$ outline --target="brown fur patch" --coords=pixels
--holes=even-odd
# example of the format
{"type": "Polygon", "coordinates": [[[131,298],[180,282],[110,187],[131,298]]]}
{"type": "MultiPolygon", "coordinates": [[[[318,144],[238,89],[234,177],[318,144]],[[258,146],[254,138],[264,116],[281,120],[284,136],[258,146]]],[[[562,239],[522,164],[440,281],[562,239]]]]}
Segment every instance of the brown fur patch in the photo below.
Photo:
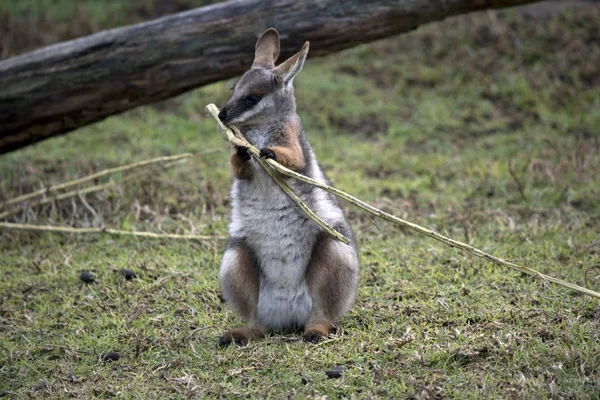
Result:
{"type": "Polygon", "coordinates": [[[319,238],[313,250],[307,273],[308,286],[313,300],[313,306],[305,332],[311,330],[328,332],[332,325],[345,311],[344,306],[354,297],[356,289],[353,278],[358,272],[354,266],[347,265],[345,260],[341,258],[331,249],[330,245],[335,244],[335,240],[324,234],[319,238]]]}
{"type": "Polygon", "coordinates": [[[295,123],[291,123],[284,126],[280,140],[280,145],[271,147],[270,148],[275,154],[277,162],[290,169],[296,171],[302,170],[306,165],[303,152],[300,143],[299,135],[301,127],[295,123]]]}
{"type": "Polygon", "coordinates": [[[232,169],[233,175],[238,178],[243,179],[249,179],[252,175],[253,172],[252,167],[250,160],[245,160],[240,157],[235,148],[232,148],[230,156],[230,162],[232,169]]]}
{"type": "Polygon", "coordinates": [[[230,295],[227,301],[238,311],[247,322],[256,319],[259,290],[259,272],[253,256],[248,248],[245,244],[238,244],[235,248],[227,251],[236,251],[235,267],[230,268],[224,278],[227,283],[230,295]]]}
{"type": "Polygon", "coordinates": [[[306,326],[304,330],[303,336],[305,340],[310,342],[315,343],[319,342],[322,338],[327,337],[333,325],[329,322],[317,322],[319,323],[314,323],[306,326]]]}
{"type": "Polygon", "coordinates": [[[219,340],[219,344],[222,346],[226,346],[232,343],[237,343],[235,344],[242,345],[247,344],[249,340],[262,338],[264,337],[264,333],[260,327],[247,325],[240,327],[234,328],[230,330],[222,336],[219,340]]]}
{"type": "Polygon", "coordinates": [[[264,337],[264,330],[259,324],[257,320],[257,311],[259,292],[259,270],[254,255],[242,239],[232,239],[228,245],[227,252],[235,252],[229,268],[222,280],[223,292],[228,293],[226,300],[233,308],[237,310],[248,323],[248,325],[231,329],[219,339],[219,345],[226,346],[233,342],[240,344],[244,344],[252,339],[264,337]]]}

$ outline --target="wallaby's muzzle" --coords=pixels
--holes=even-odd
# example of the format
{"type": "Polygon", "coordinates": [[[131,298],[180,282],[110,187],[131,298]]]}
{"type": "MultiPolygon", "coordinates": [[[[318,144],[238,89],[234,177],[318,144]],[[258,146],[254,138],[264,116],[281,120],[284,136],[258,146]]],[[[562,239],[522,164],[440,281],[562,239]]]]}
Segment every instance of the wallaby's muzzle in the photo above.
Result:
{"type": "Polygon", "coordinates": [[[223,122],[225,122],[227,114],[227,112],[225,108],[223,108],[219,113],[218,115],[219,119],[223,122]]]}

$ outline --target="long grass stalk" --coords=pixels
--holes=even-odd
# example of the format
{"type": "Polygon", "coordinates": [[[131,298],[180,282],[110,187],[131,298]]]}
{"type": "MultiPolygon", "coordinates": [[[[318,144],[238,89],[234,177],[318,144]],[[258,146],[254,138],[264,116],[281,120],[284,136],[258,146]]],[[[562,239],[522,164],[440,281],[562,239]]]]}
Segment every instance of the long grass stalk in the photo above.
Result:
{"type": "MultiPolygon", "coordinates": [[[[45,194],[54,192],[76,186],[104,176],[147,166],[152,164],[163,163],[169,163],[192,157],[194,155],[189,153],[179,154],[179,155],[159,157],[140,161],[117,167],[107,169],[73,180],[61,183],[16,197],[6,200],[4,203],[0,204],[0,208],[4,208],[9,205],[22,202],[29,199],[45,194]]],[[[218,150],[212,150],[213,152],[218,150]]]]}
{"type": "MultiPolygon", "coordinates": [[[[90,193],[102,190],[108,187],[114,186],[118,181],[111,181],[103,184],[96,185],[86,188],[67,192],[57,195],[45,198],[35,202],[31,206],[37,206],[42,205],[72,197],[76,196],[90,193]]],[[[17,207],[0,213],[0,220],[19,213],[24,209],[21,207],[17,207]]]]}
{"type": "Polygon", "coordinates": [[[80,234],[100,234],[104,233],[119,236],[132,236],[159,239],[176,239],[199,240],[224,240],[228,238],[222,236],[199,235],[183,234],[176,234],[156,233],[144,231],[129,231],[103,227],[83,228],[78,228],[61,226],[41,225],[0,222],[0,228],[16,230],[39,231],[59,233],[80,234]]]}

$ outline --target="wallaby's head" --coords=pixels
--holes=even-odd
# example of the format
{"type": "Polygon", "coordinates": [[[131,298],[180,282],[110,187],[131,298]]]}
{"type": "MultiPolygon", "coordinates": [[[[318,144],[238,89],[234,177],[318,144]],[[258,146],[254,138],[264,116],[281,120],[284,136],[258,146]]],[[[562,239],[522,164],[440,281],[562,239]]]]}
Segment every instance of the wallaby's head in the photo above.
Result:
{"type": "Polygon", "coordinates": [[[299,52],[279,65],[275,66],[280,50],[280,41],[278,32],[271,27],[261,35],[256,44],[255,57],[252,67],[239,80],[233,88],[233,94],[219,113],[219,117],[223,123],[249,127],[262,125],[295,112],[295,104],[293,86],[293,79],[301,70],[307,55],[310,42],[306,42],[299,52]]]}

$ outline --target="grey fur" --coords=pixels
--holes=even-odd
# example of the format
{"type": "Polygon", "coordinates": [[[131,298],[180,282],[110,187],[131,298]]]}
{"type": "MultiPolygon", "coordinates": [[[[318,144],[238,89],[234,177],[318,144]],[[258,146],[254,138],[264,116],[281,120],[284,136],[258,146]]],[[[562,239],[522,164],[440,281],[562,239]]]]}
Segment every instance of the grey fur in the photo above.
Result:
{"type": "MultiPolygon", "coordinates": [[[[237,244],[243,243],[250,251],[259,271],[259,291],[256,315],[249,317],[251,324],[257,324],[265,330],[279,330],[294,327],[302,327],[327,311],[315,310],[314,299],[315,288],[309,287],[308,271],[316,245],[326,239],[320,227],[306,217],[252,158],[253,173],[250,179],[235,179],[231,193],[232,201],[231,223],[229,228],[231,239],[222,261],[220,274],[224,297],[231,303],[232,297],[228,276],[236,272],[235,249],[237,244]]],[[[247,139],[259,149],[280,145],[280,138],[285,127],[291,125],[300,127],[298,137],[304,158],[305,165],[301,172],[318,181],[328,183],[304,134],[296,110],[292,80],[302,67],[309,46],[305,45],[306,51],[298,57],[298,63],[292,64],[287,76],[289,83],[280,78],[285,75],[275,69],[254,67],[243,76],[235,86],[233,95],[224,108],[227,112],[225,123],[241,127],[247,139]],[[261,102],[249,108],[244,99],[252,91],[257,92],[257,87],[263,91],[261,102]]],[[[285,180],[299,196],[320,218],[352,239],[350,246],[333,240],[326,248],[339,265],[325,265],[321,267],[335,272],[331,289],[337,292],[328,297],[340,303],[335,305],[318,305],[335,311],[330,319],[334,322],[348,310],[355,294],[358,277],[358,259],[350,228],[336,200],[328,193],[305,183],[290,179],[285,180]]]]}

